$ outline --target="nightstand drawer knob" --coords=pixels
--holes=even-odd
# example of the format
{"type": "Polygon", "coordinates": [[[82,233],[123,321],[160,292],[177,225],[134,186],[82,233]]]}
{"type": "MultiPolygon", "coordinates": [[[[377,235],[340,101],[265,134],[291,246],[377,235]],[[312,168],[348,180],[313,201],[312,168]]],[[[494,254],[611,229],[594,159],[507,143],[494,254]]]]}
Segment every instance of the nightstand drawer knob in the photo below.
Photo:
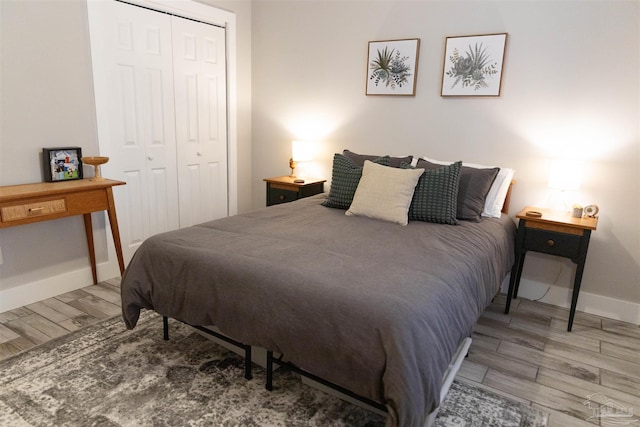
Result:
{"type": "Polygon", "coordinates": [[[279,194],[279,200],[281,201],[285,200],[285,196],[281,194],[280,196],[279,194]]]}
{"type": "Polygon", "coordinates": [[[546,244],[548,245],[546,246],[553,247],[555,243],[552,239],[548,239],[550,240],[547,240],[546,244]]]}

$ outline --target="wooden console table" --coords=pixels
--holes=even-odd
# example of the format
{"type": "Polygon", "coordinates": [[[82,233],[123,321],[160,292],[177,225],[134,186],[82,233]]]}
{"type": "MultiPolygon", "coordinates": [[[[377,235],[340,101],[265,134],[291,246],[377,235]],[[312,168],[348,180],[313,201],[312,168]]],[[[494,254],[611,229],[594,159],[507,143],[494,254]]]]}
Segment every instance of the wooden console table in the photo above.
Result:
{"type": "Polygon", "coordinates": [[[97,284],[97,274],[91,212],[107,211],[121,274],[124,273],[124,262],[112,189],[113,186],[126,184],[125,182],[105,179],[101,180],[82,179],[78,180],[59,182],[26,184],[0,187],[0,228],[4,228],[78,215],[83,215],[94,284],[97,284]]]}

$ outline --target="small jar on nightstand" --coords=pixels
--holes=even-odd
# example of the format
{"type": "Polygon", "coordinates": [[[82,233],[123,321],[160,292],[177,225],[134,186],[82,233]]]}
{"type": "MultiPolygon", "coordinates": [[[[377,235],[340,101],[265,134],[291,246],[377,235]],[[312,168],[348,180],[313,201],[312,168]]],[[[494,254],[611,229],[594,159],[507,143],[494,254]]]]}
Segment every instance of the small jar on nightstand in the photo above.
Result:
{"type": "Polygon", "coordinates": [[[266,186],[266,204],[269,206],[289,202],[322,193],[324,192],[324,184],[327,179],[309,179],[305,178],[302,182],[294,182],[300,180],[290,176],[280,176],[282,177],[265,178],[266,186]]]}
{"type": "Polygon", "coordinates": [[[598,217],[587,217],[579,218],[573,217],[571,213],[531,207],[526,207],[515,216],[520,220],[515,245],[516,260],[512,269],[505,310],[505,314],[508,314],[512,298],[517,298],[518,290],[526,253],[532,251],[568,258],[576,264],[576,269],[567,331],[571,331],[581,284],[589,243],[591,231],[596,230],[598,217]]]}

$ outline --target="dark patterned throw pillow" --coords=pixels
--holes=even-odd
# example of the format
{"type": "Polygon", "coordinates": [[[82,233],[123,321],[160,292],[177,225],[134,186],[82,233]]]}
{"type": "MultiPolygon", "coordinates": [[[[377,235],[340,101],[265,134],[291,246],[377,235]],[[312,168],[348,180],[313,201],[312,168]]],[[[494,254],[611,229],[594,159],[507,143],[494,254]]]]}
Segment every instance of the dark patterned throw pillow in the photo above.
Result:
{"type": "MultiPolygon", "coordinates": [[[[420,178],[416,186],[408,214],[409,220],[413,220],[446,224],[454,225],[458,223],[456,218],[459,181],[462,162],[460,161],[447,166],[425,171],[420,178]]],[[[411,168],[411,166],[404,164],[403,168],[411,168]]]]}
{"type": "MultiPolygon", "coordinates": [[[[460,179],[458,192],[457,217],[459,219],[477,222],[481,221],[481,215],[483,211],[487,195],[500,169],[498,168],[490,168],[482,169],[466,166],[462,166],[460,173],[460,179]]],[[[432,163],[420,158],[417,163],[417,168],[422,168],[426,170],[440,168],[442,165],[432,163]]]]}
{"type": "MultiPolygon", "coordinates": [[[[336,153],[333,160],[332,175],[332,180],[328,197],[322,204],[328,207],[342,209],[348,209],[352,203],[354,195],[362,175],[362,171],[363,167],[356,165],[353,161],[341,154],[336,153]]],[[[372,161],[385,166],[389,166],[389,156],[383,156],[372,161]]]]}

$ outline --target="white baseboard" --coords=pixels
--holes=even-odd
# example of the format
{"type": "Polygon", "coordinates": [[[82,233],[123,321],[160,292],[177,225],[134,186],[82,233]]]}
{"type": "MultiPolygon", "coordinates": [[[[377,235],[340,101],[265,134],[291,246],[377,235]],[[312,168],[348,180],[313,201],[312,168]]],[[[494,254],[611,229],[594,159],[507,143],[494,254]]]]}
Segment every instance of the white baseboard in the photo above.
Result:
{"type": "MultiPolygon", "coordinates": [[[[88,267],[29,283],[7,289],[0,291],[0,313],[24,306],[91,285],[93,281],[92,276],[91,269],[88,265],[88,267]]],[[[106,280],[114,277],[121,276],[117,262],[106,262],[97,265],[98,280],[106,280]]]]}
{"type": "MultiPolygon", "coordinates": [[[[640,325],[640,304],[608,297],[587,292],[581,290],[579,296],[576,310],[579,311],[629,323],[640,325]]],[[[538,300],[542,302],[566,308],[571,308],[572,289],[521,278],[518,294],[518,297],[534,300],[538,300]]],[[[508,289],[508,276],[502,284],[501,291],[506,294],[508,289]]]]}

